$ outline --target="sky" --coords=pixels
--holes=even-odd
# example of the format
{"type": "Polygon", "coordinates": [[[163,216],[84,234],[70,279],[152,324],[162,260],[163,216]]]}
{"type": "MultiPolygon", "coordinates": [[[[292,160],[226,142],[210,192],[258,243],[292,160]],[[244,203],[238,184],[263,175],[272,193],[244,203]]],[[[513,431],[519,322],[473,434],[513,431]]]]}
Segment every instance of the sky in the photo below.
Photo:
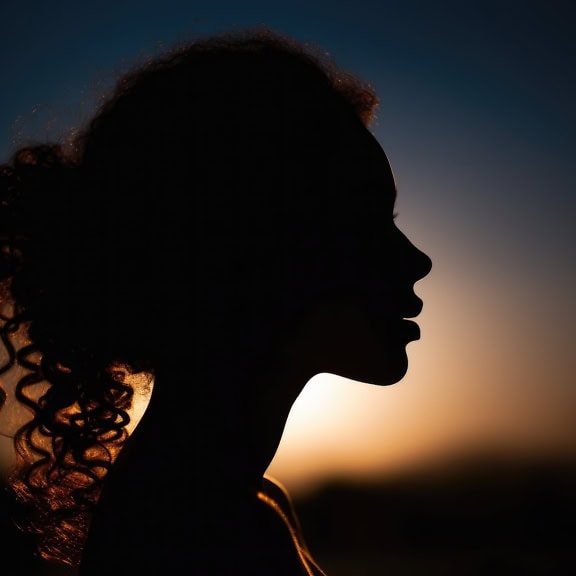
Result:
{"type": "Polygon", "coordinates": [[[267,26],[325,49],[340,66],[350,70],[374,86],[382,102],[372,130],[389,157],[398,186],[397,225],[433,259],[433,271],[415,287],[425,306],[419,319],[422,340],[408,344],[410,367],[403,381],[385,389],[325,374],[311,379],[293,406],[280,447],[269,469],[293,491],[306,490],[331,477],[361,478],[392,475],[399,471],[487,450],[509,455],[576,454],[576,305],[576,270],[574,254],[576,243],[576,40],[574,25],[576,8],[569,0],[351,1],[248,1],[76,2],[56,0],[52,2],[9,3],[0,9],[0,159],[6,159],[15,144],[55,138],[85,120],[119,73],[140,58],[190,38],[250,26],[267,26]]]}

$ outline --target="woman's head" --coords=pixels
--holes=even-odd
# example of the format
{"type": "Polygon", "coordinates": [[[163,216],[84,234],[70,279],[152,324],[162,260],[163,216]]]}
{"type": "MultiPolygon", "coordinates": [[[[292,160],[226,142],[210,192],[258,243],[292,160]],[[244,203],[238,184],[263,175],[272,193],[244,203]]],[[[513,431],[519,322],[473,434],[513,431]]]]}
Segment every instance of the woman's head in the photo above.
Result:
{"type": "Polygon", "coordinates": [[[29,177],[31,191],[10,199],[12,224],[19,218],[26,230],[15,233],[30,240],[22,249],[22,272],[13,282],[14,296],[28,311],[33,339],[42,347],[87,349],[105,363],[110,360],[129,361],[139,368],[153,368],[154,357],[164,354],[169,340],[198,331],[190,326],[192,311],[205,331],[218,320],[241,330],[246,301],[235,305],[233,293],[274,306],[274,282],[282,282],[281,275],[299,275],[298,254],[289,273],[285,268],[282,251],[303,247],[301,239],[322,222],[322,214],[335,212],[337,204],[330,189],[330,179],[337,176],[337,168],[327,163],[326,147],[343,145],[351,123],[369,121],[377,101],[372,90],[296,44],[268,32],[196,41],[157,58],[121,77],[113,94],[65,150],[50,146],[18,153],[16,159],[17,171],[29,177]]]}
{"type": "MultiPolygon", "coordinates": [[[[20,397],[30,383],[44,378],[53,384],[38,403],[31,402],[36,417],[18,435],[41,463],[30,468],[24,483],[44,489],[49,509],[65,484],[53,474],[58,469],[76,486],[97,486],[110,464],[112,447],[123,443],[132,390],[118,365],[153,373],[195,357],[188,371],[196,389],[202,388],[202,376],[224,365],[270,368],[279,357],[299,366],[294,371],[305,379],[321,371],[385,385],[399,380],[407,369],[405,345],[418,336],[401,318],[418,314],[421,304],[413,292],[413,284],[430,271],[430,261],[393,226],[395,183],[386,156],[368,129],[378,101],[372,89],[313,50],[269,32],[247,32],[195,41],[158,56],[122,76],[95,116],[64,145],[52,144],[23,148],[2,168],[0,226],[6,299],[15,302],[15,319],[4,321],[5,338],[21,324],[27,326],[32,343],[20,353],[20,362],[38,373],[20,384],[20,397]],[[34,447],[34,430],[54,440],[52,457],[34,447]]],[[[93,493],[72,500],[80,508],[96,500],[93,493]]]]}

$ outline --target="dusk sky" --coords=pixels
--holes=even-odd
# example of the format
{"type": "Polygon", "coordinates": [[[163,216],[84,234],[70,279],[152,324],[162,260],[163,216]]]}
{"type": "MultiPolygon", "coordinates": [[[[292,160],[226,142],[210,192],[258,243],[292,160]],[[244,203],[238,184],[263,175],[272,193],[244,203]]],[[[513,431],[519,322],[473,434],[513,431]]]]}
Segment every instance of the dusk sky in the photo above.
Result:
{"type": "Polygon", "coordinates": [[[425,306],[419,320],[422,339],[408,345],[410,364],[407,376],[395,386],[380,388],[323,374],[310,381],[295,404],[271,470],[294,491],[334,475],[357,477],[391,474],[405,468],[481,450],[497,450],[510,455],[576,451],[576,158],[576,4],[568,0],[436,0],[244,1],[53,1],[4,4],[0,13],[0,156],[4,161],[16,144],[56,138],[87,118],[116,76],[141,57],[196,36],[261,24],[326,49],[339,65],[352,71],[373,85],[382,100],[373,131],[389,157],[398,184],[397,225],[433,260],[433,271],[415,287],[425,306]]]}

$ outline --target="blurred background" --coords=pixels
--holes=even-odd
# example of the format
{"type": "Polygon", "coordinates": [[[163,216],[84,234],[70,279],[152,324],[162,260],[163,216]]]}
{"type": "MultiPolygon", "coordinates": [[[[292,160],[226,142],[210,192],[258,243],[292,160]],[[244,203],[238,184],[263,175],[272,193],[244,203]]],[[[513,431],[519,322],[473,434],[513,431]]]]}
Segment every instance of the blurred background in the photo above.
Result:
{"type": "MultiPolygon", "coordinates": [[[[268,470],[291,490],[311,547],[330,576],[536,574],[566,574],[576,531],[576,305],[576,224],[576,5],[568,0],[386,0],[164,1],[30,2],[4,4],[0,10],[0,157],[5,160],[15,145],[56,138],[85,121],[119,74],[138,60],[191,37],[262,24],[324,48],[337,63],[374,85],[382,101],[373,131],[389,156],[398,185],[397,224],[433,261],[433,271],[415,287],[425,306],[420,318],[422,340],[409,344],[410,367],[407,376],[395,386],[380,388],[322,373],[311,380],[294,405],[280,447],[268,470]]],[[[10,437],[15,422],[0,416],[0,432],[10,437]]]]}

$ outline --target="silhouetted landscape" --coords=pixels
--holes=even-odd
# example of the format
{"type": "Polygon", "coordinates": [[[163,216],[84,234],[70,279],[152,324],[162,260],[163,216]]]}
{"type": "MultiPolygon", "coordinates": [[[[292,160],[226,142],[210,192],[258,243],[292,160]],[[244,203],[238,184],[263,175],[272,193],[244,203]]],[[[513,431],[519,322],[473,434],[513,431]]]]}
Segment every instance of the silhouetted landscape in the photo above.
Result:
{"type": "Polygon", "coordinates": [[[576,532],[576,459],[522,460],[509,461],[499,458],[479,457],[401,477],[368,484],[333,483],[295,502],[310,546],[317,559],[330,576],[420,576],[440,574],[444,576],[533,575],[573,574],[573,555],[576,532]]]}

